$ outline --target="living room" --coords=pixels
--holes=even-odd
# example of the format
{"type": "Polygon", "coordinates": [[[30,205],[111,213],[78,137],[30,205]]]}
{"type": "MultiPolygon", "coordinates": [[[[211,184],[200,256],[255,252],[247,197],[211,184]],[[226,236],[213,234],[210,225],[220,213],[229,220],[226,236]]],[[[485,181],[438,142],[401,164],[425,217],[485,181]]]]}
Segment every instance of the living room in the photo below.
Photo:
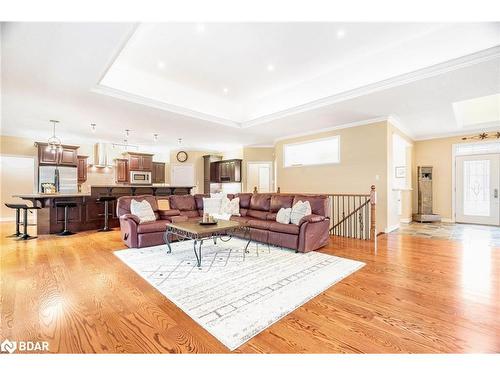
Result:
{"type": "MultiPolygon", "coordinates": [[[[60,13],[59,19],[4,18],[0,24],[1,69],[0,198],[1,287],[0,328],[1,359],[19,354],[110,354],[220,354],[220,366],[234,354],[281,354],[328,354],[327,361],[341,354],[390,354],[395,363],[407,354],[489,354],[498,364],[500,287],[500,21],[488,19],[461,20],[365,20],[302,18],[271,20],[258,18],[221,20],[210,16],[169,20],[134,17],[123,20],[109,16],[90,22],[60,13]]],[[[202,356],[193,356],[199,366],[204,366],[202,356]]]]}

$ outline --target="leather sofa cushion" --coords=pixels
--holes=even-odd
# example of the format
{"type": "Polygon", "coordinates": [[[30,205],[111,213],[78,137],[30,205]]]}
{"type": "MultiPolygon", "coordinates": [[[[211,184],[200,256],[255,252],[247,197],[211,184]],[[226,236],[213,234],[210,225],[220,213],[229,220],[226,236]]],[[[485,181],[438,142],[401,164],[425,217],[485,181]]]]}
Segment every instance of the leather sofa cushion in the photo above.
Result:
{"type": "Polygon", "coordinates": [[[294,196],[292,195],[276,195],[278,194],[271,196],[270,205],[270,211],[274,213],[278,212],[281,208],[288,208],[292,207],[292,204],[294,200],[294,196]]]}
{"type": "Polygon", "coordinates": [[[199,211],[203,211],[203,198],[207,198],[211,195],[207,194],[195,194],[194,196],[196,205],[196,209],[199,211]]]}
{"type": "Polygon", "coordinates": [[[245,208],[241,208],[241,204],[240,207],[240,215],[242,216],[246,216],[248,211],[249,210],[245,208]]]}
{"type": "Polygon", "coordinates": [[[276,221],[277,213],[267,213],[266,218],[266,220],[272,221],[276,221]]]}
{"type": "Polygon", "coordinates": [[[276,222],[272,222],[270,223],[270,227],[269,229],[274,232],[285,233],[298,235],[299,233],[299,226],[294,224],[285,224],[276,222]]]}
{"type": "Polygon", "coordinates": [[[166,230],[166,227],[169,222],[166,220],[158,220],[156,221],[147,223],[139,224],[137,227],[137,233],[148,233],[161,232],[166,230]]]}
{"type": "Polygon", "coordinates": [[[293,201],[293,205],[299,201],[309,201],[313,215],[314,214],[329,217],[329,211],[328,213],[329,208],[328,197],[323,195],[308,196],[300,195],[296,195],[293,201]]]}
{"type": "Polygon", "coordinates": [[[194,196],[190,195],[172,195],[170,196],[169,197],[169,201],[171,209],[177,209],[181,211],[193,211],[197,210],[196,203],[194,196]]]}
{"type": "Polygon", "coordinates": [[[264,211],[249,209],[248,209],[245,216],[262,220],[266,220],[267,218],[268,212],[264,211]]]}
{"type": "Polygon", "coordinates": [[[243,224],[246,224],[250,219],[246,217],[237,216],[233,215],[234,216],[231,216],[230,220],[233,221],[239,222],[243,224]]]}
{"type": "Polygon", "coordinates": [[[190,218],[196,217],[196,218],[200,217],[198,210],[185,210],[187,211],[182,211],[181,214],[190,218]]]}
{"type": "Polygon", "coordinates": [[[248,225],[252,228],[260,229],[265,230],[269,230],[272,223],[273,222],[271,222],[264,220],[255,220],[251,219],[253,220],[249,220],[247,224],[248,225]]]}
{"type": "Polygon", "coordinates": [[[269,211],[270,207],[271,194],[253,194],[250,201],[250,209],[254,210],[265,211],[269,211]]]}
{"type": "Polygon", "coordinates": [[[240,198],[240,208],[248,208],[250,207],[250,203],[252,196],[252,194],[250,193],[240,193],[236,195],[236,196],[240,198]]]}

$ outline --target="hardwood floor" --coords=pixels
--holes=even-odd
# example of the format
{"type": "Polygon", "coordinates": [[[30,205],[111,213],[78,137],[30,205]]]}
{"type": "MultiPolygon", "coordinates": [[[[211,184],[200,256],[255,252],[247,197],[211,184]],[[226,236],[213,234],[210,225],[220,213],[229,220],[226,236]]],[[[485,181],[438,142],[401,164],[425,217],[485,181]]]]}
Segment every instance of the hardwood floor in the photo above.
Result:
{"type": "MultiPolygon", "coordinates": [[[[364,261],[366,266],[291,313],[235,351],[241,353],[381,353],[500,352],[500,249],[491,247],[488,242],[439,240],[402,235],[379,236],[379,247],[376,255],[366,242],[336,238],[332,238],[329,246],[321,251],[329,254],[364,261]]],[[[149,353],[226,353],[227,349],[168,300],[113,255],[112,251],[124,248],[117,231],[105,233],[88,232],[69,237],[46,236],[27,242],[20,242],[4,237],[13,231],[12,224],[0,224],[1,257],[0,261],[1,321],[0,339],[48,341],[52,353],[100,353],[104,352],[149,353]]]]}

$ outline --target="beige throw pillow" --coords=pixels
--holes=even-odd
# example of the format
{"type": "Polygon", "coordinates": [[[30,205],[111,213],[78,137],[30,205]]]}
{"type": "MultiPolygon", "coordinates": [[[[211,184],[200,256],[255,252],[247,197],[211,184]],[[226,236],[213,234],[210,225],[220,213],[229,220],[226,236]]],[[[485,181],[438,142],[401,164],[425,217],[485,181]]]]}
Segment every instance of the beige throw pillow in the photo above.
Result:
{"type": "Polygon", "coordinates": [[[312,212],[311,207],[309,201],[299,201],[292,207],[290,220],[292,224],[294,224],[298,225],[300,221],[303,217],[311,214],[312,212]]]}
{"type": "Polygon", "coordinates": [[[131,202],[130,209],[131,213],[136,216],[139,217],[140,223],[143,223],[156,221],[156,217],[152,208],[150,204],[146,200],[140,201],[132,200],[131,202]]]}
{"type": "Polygon", "coordinates": [[[277,213],[276,218],[276,222],[285,224],[289,224],[290,222],[290,220],[292,208],[280,208],[280,209],[277,213]]]}
{"type": "Polygon", "coordinates": [[[238,197],[231,200],[229,198],[225,197],[222,200],[220,212],[222,214],[227,214],[231,215],[240,216],[239,207],[239,202],[240,204],[239,197],[238,197]]]}

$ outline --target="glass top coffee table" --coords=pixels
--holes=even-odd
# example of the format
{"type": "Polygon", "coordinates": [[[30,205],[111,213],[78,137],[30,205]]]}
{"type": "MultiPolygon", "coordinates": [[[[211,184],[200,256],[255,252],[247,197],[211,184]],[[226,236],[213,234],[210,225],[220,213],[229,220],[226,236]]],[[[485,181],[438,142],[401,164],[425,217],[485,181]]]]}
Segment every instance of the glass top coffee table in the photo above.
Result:
{"type": "Polygon", "coordinates": [[[197,262],[197,265],[200,269],[201,265],[202,246],[204,240],[213,240],[215,245],[218,239],[224,242],[226,242],[230,240],[234,234],[240,233],[243,238],[248,239],[243,253],[248,253],[248,247],[251,241],[250,230],[251,228],[239,222],[227,220],[218,220],[217,224],[203,225],[196,221],[187,221],[168,224],[164,236],[164,240],[168,248],[169,254],[172,250],[170,244],[171,238],[168,237],[174,237],[186,240],[194,240],[193,247],[197,262]]]}

